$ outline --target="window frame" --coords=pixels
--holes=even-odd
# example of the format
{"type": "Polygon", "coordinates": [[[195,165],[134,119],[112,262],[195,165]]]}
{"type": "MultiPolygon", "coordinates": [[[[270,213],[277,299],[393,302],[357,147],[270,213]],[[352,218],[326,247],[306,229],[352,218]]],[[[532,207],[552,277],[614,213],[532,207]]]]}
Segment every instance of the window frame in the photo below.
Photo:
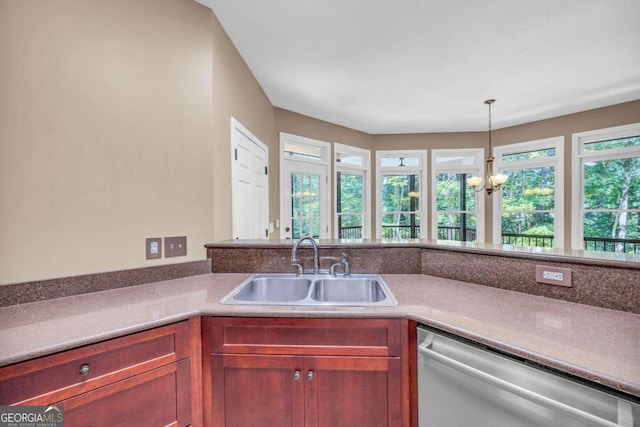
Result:
{"type": "Polygon", "coordinates": [[[610,127],[576,133],[572,134],[572,218],[579,218],[579,220],[573,220],[571,230],[571,249],[584,250],[584,182],[583,168],[585,161],[593,161],[612,160],[631,157],[640,157],[640,146],[591,151],[585,152],[584,146],[590,143],[632,137],[640,135],[640,122],[625,125],[610,127]]]}
{"type": "Polygon", "coordinates": [[[334,224],[333,231],[335,239],[339,239],[339,219],[338,206],[338,173],[341,172],[345,173],[358,174],[363,176],[363,196],[362,227],[362,239],[371,239],[371,221],[370,217],[371,195],[371,151],[369,150],[334,142],[333,146],[334,180],[333,186],[334,214],[334,224]],[[344,154],[349,154],[363,158],[363,165],[361,166],[346,164],[337,161],[337,156],[339,153],[344,154]]]}
{"type": "MultiPolygon", "coordinates": [[[[550,166],[554,166],[554,233],[553,248],[564,248],[564,164],[564,152],[565,136],[560,136],[503,145],[493,148],[494,166],[494,174],[505,173],[505,171],[550,166]],[[509,162],[503,162],[503,156],[511,155],[529,151],[539,151],[547,149],[555,149],[556,156],[530,160],[521,160],[509,162]]],[[[502,244],[502,209],[503,191],[492,194],[496,196],[493,200],[493,243],[502,244]]]]}
{"type": "MultiPolygon", "coordinates": [[[[464,149],[432,149],[431,152],[431,215],[431,233],[432,239],[437,240],[438,234],[438,216],[441,212],[437,210],[437,177],[439,173],[458,173],[471,171],[476,176],[480,176],[484,173],[485,157],[485,152],[484,148],[466,148],[464,149]],[[444,167],[437,165],[437,157],[460,156],[474,157],[474,166],[466,166],[460,165],[444,167]]],[[[475,196],[476,214],[476,243],[484,243],[485,239],[485,190],[478,192],[474,192],[475,196]]],[[[442,211],[445,212],[458,212],[456,211],[442,211]]]]}
{"type": "Polygon", "coordinates": [[[427,150],[375,150],[376,162],[376,238],[382,239],[382,216],[383,218],[380,183],[383,175],[404,175],[412,173],[419,175],[421,180],[420,187],[418,211],[421,219],[419,239],[425,239],[427,236],[429,217],[427,213],[427,196],[426,192],[428,187],[427,172],[427,160],[428,154],[427,150]],[[387,167],[381,167],[382,159],[392,157],[417,157],[419,160],[419,166],[387,167]]]}
{"type": "Polygon", "coordinates": [[[321,212],[320,230],[320,238],[326,238],[323,236],[330,236],[331,206],[331,194],[332,184],[330,181],[332,177],[332,170],[330,158],[331,152],[331,144],[327,142],[284,132],[280,132],[279,137],[279,168],[280,200],[280,239],[286,239],[285,230],[286,225],[285,217],[286,213],[290,207],[286,204],[286,198],[281,189],[290,187],[285,171],[285,163],[290,162],[307,163],[319,165],[326,167],[326,193],[323,198],[325,207],[321,212]],[[286,142],[291,142],[299,145],[311,147],[319,150],[320,154],[320,158],[316,159],[310,157],[286,155],[284,150],[286,142]],[[321,232],[323,227],[325,227],[325,233],[321,232]]]}

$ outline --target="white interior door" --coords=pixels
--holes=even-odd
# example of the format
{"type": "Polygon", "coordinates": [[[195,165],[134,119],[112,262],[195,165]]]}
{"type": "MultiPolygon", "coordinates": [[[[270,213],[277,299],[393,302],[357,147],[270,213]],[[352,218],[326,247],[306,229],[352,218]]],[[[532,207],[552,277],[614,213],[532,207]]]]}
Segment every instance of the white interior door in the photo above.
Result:
{"type": "Polygon", "coordinates": [[[283,204],[282,223],[284,239],[297,239],[308,236],[316,238],[329,238],[328,219],[328,173],[326,165],[299,161],[285,160],[283,165],[281,181],[283,184],[281,188],[283,204]]]}
{"type": "Polygon", "coordinates": [[[268,148],[253,135],[236,120],[232,118],[231,124],[232,184],[232,235],[234,239],[261,239],[268,238],[269,228],[268,219],[269,212],[268,199],[268,148]]]}

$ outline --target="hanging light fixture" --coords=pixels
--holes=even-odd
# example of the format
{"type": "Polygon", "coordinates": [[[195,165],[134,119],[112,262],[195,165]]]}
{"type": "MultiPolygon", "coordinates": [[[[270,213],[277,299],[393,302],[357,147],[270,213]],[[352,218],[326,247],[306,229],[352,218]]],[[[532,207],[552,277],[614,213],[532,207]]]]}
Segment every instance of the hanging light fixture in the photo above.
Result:
{"type": "Polygon", "coordinates": [[[483,181],[483,177],[477,176],[467,178],[467,184],[473,187],[474,191],[479,192],[484,189],[489,196],[495,191],[500,190],[501,186],[505,183],[508,177],[503,174],[493,175],[493,165],[494,157],[492,156],[491,145],[492,141],[491,124],[491,106],[495,101],[495,99],[490,99],[483,102],[489,106],[489,149],[487,158],[486,159],[484,184],[483,181]]]}

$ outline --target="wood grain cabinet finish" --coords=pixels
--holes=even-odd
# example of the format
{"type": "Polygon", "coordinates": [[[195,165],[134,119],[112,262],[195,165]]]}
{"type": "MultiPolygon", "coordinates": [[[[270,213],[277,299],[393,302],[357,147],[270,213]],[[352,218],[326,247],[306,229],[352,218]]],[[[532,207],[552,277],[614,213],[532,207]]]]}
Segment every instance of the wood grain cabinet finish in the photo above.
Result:
{"type": "Polygon", "coordinates": [[[203,318],[203,354],[210,359],[208,365],[203,366],[204,416],[205,425],[233,427],[245,426],[366,427],[403,427],[409,425],[409,385],[406,359],[408,326],[404,320],[358,319],[271,319],[203,318]]]}
{"type": "Polygon", "coordinates": [[[198,402],[192,402],[193,389],[192,380],[194,372],[190,356],[194,345],[191,324],[195,323],[199,334],[199,322],[185,321],[169,325],[1,368],[0,373],[0,405],[41,405],[58,404],[63,406],[65,411],[65,426],[87,425],[98,426],[156,426],[160,425],[185,426],[192,424],[192,406],[198,402]]]}

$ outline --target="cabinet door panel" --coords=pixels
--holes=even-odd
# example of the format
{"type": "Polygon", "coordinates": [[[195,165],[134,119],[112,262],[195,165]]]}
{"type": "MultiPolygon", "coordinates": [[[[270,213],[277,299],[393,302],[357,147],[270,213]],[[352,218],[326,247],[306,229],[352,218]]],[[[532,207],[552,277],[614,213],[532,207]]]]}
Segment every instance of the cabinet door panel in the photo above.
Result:
{"type": "Polygon", "coordinates": [[[306,384],[306,427],[334,427],[338,426],[361,427],[389,427],[402,425],[402,410],[399,396],[401,396],[401,363],[399,358],[339,357],[310,357],[306,359],[305,374],[313,371],[313,379],[306,384]]]}
{"type": "Polygon", "coordinates": [[[213,425],[223,427],[275,427],[300,427],[304,424],[303,401],[303,380],[293,378],[296,371],[303,372],[302,358],[289,356],[235,355],[212,355],[212,364],[213,414],[213,425]]]}
{"type": "Polygon", "coordinates": [[[191,424],[190,383],[189,359],[185,359],[180,361],[133,377],[76,397],[59,402],[64,408],[65,427],[79,426],[107,427],[128,426],[186,426],[191,424]]]}

